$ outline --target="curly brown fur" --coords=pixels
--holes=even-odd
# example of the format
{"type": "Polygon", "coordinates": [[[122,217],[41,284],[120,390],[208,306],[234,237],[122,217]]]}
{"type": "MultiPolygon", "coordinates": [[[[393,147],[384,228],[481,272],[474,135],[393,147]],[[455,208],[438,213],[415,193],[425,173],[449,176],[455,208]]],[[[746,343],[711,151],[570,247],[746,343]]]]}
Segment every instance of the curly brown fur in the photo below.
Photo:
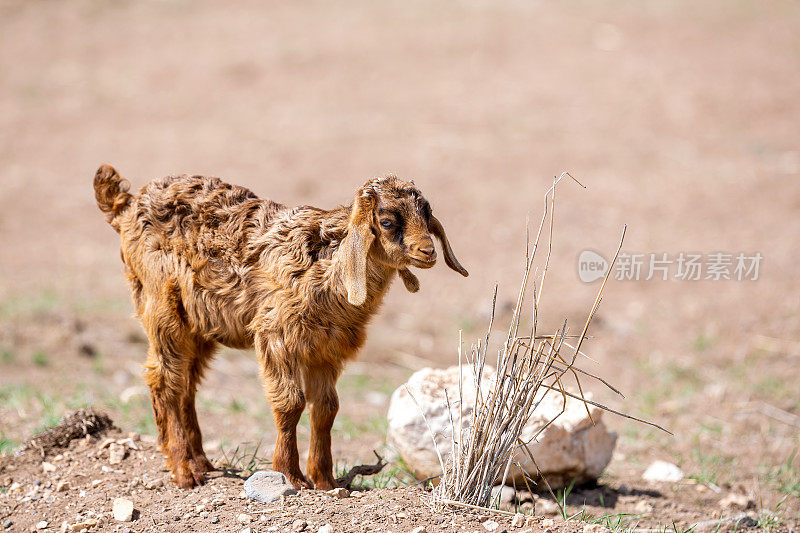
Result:
{"type": "Polygon", "coordinates": [[[430,268],[437,262],[431,233],[441,241],[446,264],[466,277],[467,273],[453,255],[441,224],[432,214],[430,206],[414,185],[391,176],[371,180],[358,190],[351,205],[325,210],[309,206],[292,208],[258,197],[245,188],[200,176],[176,176],[151,181],[136,195],[127,194],[128,185],[110,165],[100,166],[94,180],[97,203],[121,238],[121,253],[135,308],[150,341],[145,373],[162,448],[177,484],[186,488],[202,482],[212,466],[204,454],[194,403],[196,389],[218,344],[238,348],[256,348],[265,394],[271,404],[278,432],[273,461],[274,469],[284,473],[295,486],[312,487],[300,470],[295,429],[306,403],[310,404],[311,437],[307,473],[316,488],[334,489],[330,431],[339,405],[335,385],[346,361],[353,358],[365,339],[365,327],[376,310],[397,271],[409,291],[416,292],[420,284],[408,267],[430,268]]]}

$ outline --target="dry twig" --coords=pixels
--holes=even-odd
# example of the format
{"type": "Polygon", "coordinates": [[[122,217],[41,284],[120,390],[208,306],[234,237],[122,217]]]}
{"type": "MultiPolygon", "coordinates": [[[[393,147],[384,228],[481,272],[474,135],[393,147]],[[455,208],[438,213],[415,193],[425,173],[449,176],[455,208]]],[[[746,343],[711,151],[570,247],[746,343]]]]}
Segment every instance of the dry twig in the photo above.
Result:
{"type": "Polygon", "coordinates": [[[373,452],[377,459],[376,464],[357,465],[353,466],[347,473],[336,480],[338,485],[345,488],[350,489],[352,483],[355,478],[360,475],[365,476],[378,474],[387,464],[377,452],[373,450],[373,452]]]}

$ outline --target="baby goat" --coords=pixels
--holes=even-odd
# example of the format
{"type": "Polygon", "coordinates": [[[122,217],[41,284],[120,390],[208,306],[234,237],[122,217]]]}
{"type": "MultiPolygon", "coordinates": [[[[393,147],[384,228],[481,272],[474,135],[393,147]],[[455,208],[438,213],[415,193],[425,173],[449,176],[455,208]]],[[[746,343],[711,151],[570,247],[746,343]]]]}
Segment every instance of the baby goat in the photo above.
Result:
{"type": "Polygon", "coordinates": [[[365,328],[397,272],[408,290],[416,293],[420,283],[407,267],[431,268],[437,260],[431,233],[440,240],[447,266],[467,277],[468,273],[453,255],[443,227],[415,185],[392,176],[371,180],[358,190],[351,205],[328,210],[307,206],[292,208],[258,197],[247,189],[202,176],[167,177],[149,182],[136,196],[128,193],[129,184],[111,166],[102,165],[94,177],[95,200],[109,223],[121,235],[121,256],[132,293],[135,310],[150,340],[145,372],[161,446],[176,483],[185,489],[205,481],[205,473],[213,469],[203,450],[195,406],[195,391],[219,343],[234,348],[256,348],[266,397],[271,404],[278,433],[272,467],[285,474],[295,487],[334,489],[330,431],[339,405],[335,385],[346,361],[353,358],[365,339],[365,328]],[[307,401],[310,405],[311,438],[307,467],[310,483],[300,470],[295,428],[307,401]]]}

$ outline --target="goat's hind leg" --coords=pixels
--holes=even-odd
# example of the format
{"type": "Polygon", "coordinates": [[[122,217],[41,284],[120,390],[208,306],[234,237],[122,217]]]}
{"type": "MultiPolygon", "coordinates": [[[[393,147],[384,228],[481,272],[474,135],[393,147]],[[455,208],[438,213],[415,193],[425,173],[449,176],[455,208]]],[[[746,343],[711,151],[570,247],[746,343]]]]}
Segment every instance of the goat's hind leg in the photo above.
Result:
{"type": "Polygon", "coordinates": [[[182,413],[183,398],[187,389],[189,364],[193,359],[192,345],[183,338],[175,338],[174,332],[169,336],[150,330],[150,348],[145,372],[146,380],[151,392],[151,399],[163,453],[177,485],[183,488],[189,488],[205,482],[204,472],[194,464],[192,449],[182,413]]]}
{"type": "Polygon", "coordinates": [[[190,470],[204,473],[216,470],[205,454],[202,444],[202,436],[197,417],[195,406],[196,391],[203,374],[213,354],[214,344],[200,340],[198,340],[194,359],[191,363],[188,370],[186,388],[181,400],[181,412],[182,422],[186,432],[191,451],[190,470]]]}

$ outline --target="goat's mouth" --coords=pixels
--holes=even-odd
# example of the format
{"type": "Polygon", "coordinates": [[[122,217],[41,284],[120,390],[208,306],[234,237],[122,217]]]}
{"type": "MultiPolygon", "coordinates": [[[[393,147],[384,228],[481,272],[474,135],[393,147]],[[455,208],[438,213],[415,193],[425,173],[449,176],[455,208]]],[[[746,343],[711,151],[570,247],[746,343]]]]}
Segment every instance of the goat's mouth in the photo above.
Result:
{"type": "Polygon", "coordinates": [[[436,254],[429,256],[408,256],[410,261],[412,265],[416,267],[425,269],[430,268],[434,266],[436,262],[436,254]]]}

